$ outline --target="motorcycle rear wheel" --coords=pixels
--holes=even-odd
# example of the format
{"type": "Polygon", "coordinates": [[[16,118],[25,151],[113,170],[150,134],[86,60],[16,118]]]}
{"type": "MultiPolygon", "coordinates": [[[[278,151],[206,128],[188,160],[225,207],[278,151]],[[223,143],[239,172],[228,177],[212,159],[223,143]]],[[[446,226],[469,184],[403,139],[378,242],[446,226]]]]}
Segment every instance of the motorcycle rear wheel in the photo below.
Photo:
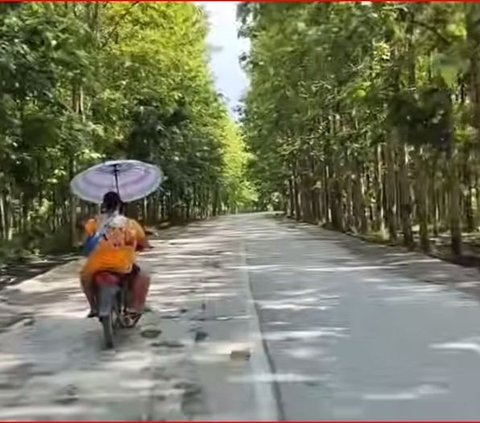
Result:
{"type": "Polygon", "coordinates": [[[105,348],[110,349],[114,348],[114,339],[113,320],[113,313],[108,316],[106,316],[101,318],[101,322],[103,330],[105,343],[105,348]]]}

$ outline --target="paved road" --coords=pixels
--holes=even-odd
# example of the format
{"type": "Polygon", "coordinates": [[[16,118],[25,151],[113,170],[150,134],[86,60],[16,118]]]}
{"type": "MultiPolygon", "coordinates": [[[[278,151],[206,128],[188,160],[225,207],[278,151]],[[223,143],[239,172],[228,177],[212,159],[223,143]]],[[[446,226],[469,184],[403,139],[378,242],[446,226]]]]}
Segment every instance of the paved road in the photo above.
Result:
{"type": "Polygon", "coordinates": [[[0,293],[0,420],[233,420],[365,420],[480,419],[480,406],[476,398],[480,382],[480,310],[475,295],[479,286],[478,273],[401,250],[369,245],[348,237],[308,226],[282,222],[262,214],[226,217],[162,233],[155,250],[145,255],[141,265],[149,267],[154,279],[149,302],[150,309],[137,330],[122,334],[116,352],[103,352],[98,322],[84,319],[86,308],[75,277],[80,263],[71,263],[0,293]]]}
{"type": "Polygon", "coordinates": [[[240,223],[246,230],[250,285],[258,307],[262,330],[277,382],[277,393],[283,417],[288,420],[340,419],[349,420],[469,420],[480,420],[480,404],[477,397],[480,386],[480,309],[478,303],[450,286],[422,283],[425,265],[429,267],[431,282],[461,280],[464,286],[476,286],[478,276],[469,271],[418,255],[405,253],[385,247],[369,246],[348,237],[322,230],[282,224],[260,217],[254,216],[241,219],[240,223]],[[437,280],[432,271],[437,268],[437,280]],[[412,277],[412,272],[418,271],[417,277],[412,277]]]}
{"type": "Polygon", "coordinates": [[[149,297],[149,310],[135,330],[120,333],[117,349],[113,352],[103,351],[100,326],[97,321],[85,318],[87,309],[78,285],[78,273],[82,262],[72,262],[32,279],[0,291],[0,420],[123,420],[166,421],[205,420],[273,420],[278,416],[271,385],[254,381],[244,383],[252,374],[267,373],[268,365],[259,330],[258,320],[250,294],[240,234],[231,219],[227,218],[162,232],[161,239],[153,241],[154,251],[143,254],[139,264],[151,272],[153,281],[149,297]]]}

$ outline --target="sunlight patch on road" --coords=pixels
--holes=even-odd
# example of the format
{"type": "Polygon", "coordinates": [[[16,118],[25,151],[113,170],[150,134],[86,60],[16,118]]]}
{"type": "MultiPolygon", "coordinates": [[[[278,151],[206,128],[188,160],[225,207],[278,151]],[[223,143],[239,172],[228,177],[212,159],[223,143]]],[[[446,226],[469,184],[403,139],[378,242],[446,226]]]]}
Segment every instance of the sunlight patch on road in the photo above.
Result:
{"type": "Polygon", "coordinates": [[[0,372],[3,372],[16,366],[23,364],[24,362],[18,358],[19,357],[11,354],[0,354],[0,372]]]}
{"type": "Polygon", "coordinates": [[[433,385],[424,384],[408,390],[392,392],[370,393],[365,394],[361,397],[365,400],[374,401],[393,401],[416,400],[421,398],[436,395],[448,394],[449,390],[433,385]]]}
{"type": "Polygon", "coordinates": [[[299,270],[307,272],[330,272],[334,273],[339,272],[354,272],[372,270],[389,270],[394,267],[386,265],[381,265],[369,266],[363,265],[365,266],[343,266],[321,267],[303,267],[299,270]]]}
{"type": "MultiPolygon", "coordinates": [[[[295,297],[303,295],[311,295],[316,294],[321,290],[317,289],[303,289],[299,290],[285,290],[280,292],[279,294],[283,296],[291,296],[295,297]]],[[[338,296],[330,296],[327,298],[338,298],[338,296]]]]}
{"type": "Polygon", "coordinates": [[[13,419],[31,418],[31,416],[36,416],[37,418],[44,417],[46,421],[53,416],[57,418],[62,417],[66,417],[74,415],[80,415],[102,410],[101,408],[92,407],[92,405],[84,406],[72,406],[64,407],[66,406],[42,405],[38,405],[28,406],[24,405],[20,407],[4,408],[0,409],[0,419],[4,420],[13,419]]]}
{"type": "Polygon", "coordinates": [[[232,377],[228,380],[235,383],[253,383],[257,382],[266,383],[278,382],[287,383],[298,383],[324,381],[326,376],[316,376],[300,374],[292,373],[278,373],[274,374],[270,373],[265,373],[263,374],[258,374],[249,376],[239,377],[232,377]]]}
{"type": "Polygon", "coordinates": [[[311,359],[318,358],[323,356],[323,354],[318,348],[308,347],[300,347],[287,351],[287,354],[292,357],[298,359],[311,359]]]}
{"type": "Polygon", "coordinates": [[[259,306],[263,309],[278,310],[288,310],[295,311],[312,310],[316,310],[325,311],[332,307],[325,306],[307,305],[287,303],[276,302],[258,301],[259,306]]]}
{"type": "Polygon", "coordinates": [[[453,342],[449,342],[430,345],[432,349],[443,350],[447,350],[459,352],[464,351],[474,352],[480,355],[480,339],[477,338],[473,339],[468,339],[461,341],[453,342]]]}
{"type": "Polygon", "coordinates": [[[343,338],[348,336],[344,332],[348,329],[344,328],[326,328],[321,330],[299,331],[287,331],[269,332],[264,334],[264,339],[268,341],[277,341],[300,340],[314,339],[317,338],[326,337],[343,338]]]}
{"type": "Polygon", "coordinates": [[[295,297],[292,293],[287,298],[278,300],[261,300],[256,302],[260,308],[267,310],[267,309],[274,310],[290,310],[294,311],[311,310],[316,310],[325,311],[331,309],[339,304],[339,300],[338,296],[318,295],[314,296],[310,295],[302,298],[295,297]]]}

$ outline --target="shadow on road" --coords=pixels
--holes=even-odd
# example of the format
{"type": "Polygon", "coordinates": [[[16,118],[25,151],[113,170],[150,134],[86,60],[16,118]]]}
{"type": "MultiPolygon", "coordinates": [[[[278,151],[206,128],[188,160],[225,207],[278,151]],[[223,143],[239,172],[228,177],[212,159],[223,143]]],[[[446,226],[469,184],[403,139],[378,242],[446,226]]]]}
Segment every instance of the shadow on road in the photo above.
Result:
{"type": "Polygon", "coordinates": [[[373,258],[376,268],[390,271],[398,275],[429,283],[445,285],[474,296],[480,300],[480,272],[475,268],[469,268],[454,264],[416,252],[409,251],[401,247],[381,245],[367,242],[344,234],[316,227],[309,224],[292,222],[285,219],[276,219],[280,226],[294,232],[301,229],[305,237],[302,241],[308,240],[312,242],[328,242],[341,247],[355,254],[356,260],[344,261],[341,257],[334,260],[340,265],[360,270],[364,266],[371,266],[373,258]]]}

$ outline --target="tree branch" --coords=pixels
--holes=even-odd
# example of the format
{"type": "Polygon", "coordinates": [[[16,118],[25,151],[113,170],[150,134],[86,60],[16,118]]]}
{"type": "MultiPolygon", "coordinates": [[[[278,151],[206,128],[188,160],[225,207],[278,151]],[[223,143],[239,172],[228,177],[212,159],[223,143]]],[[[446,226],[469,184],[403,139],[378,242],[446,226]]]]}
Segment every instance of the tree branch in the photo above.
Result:
{"type": "Polygon", "coordinates": [[[432,33],[447,46],[449,46],[453,43],[449,40],[445,37],[439,32],[437,30],[435,27],[428,24],[424,22],[418,21],[412,18],[411,21],[412,24],[415,25],[422,27],[426,29],[432,33]]]}
{"type": "Polygon", "coordinates": [[[114,24],[111,30],[107,35],[104,41],[101,46],[103,48],[106,46],[113,36],[114,34],[117,30],[120,24],[127,16],[133,7],[134,7],[141,2],[140,1],[136,1],[131,3],[130,7],[120,16],[114,24]]]}

